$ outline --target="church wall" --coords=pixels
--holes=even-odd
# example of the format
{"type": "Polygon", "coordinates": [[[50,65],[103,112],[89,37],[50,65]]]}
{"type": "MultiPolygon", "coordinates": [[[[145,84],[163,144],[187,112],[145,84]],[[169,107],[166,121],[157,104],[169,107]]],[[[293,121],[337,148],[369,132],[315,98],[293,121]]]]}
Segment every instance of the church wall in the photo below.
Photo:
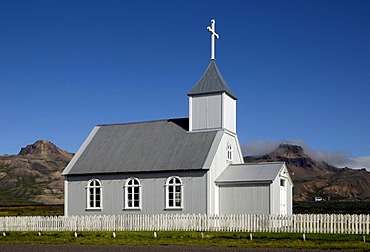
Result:
{"type": "Polygon", "coordinates": [[[287,202],[286,200],[287,206],[287,213],[288,215],[293,214],[293,183],[288,170],[285,164],[284,165],[284,169],[281,171],[280,176],[281,178],[285,179],[286,183],[286,191],[287,197],[286,195],[287,202]]]}
{"type": "Polygon", "coordinates": [[[201,171],[176,172],[152,173],[123,174],[107,175],[100,175],[68,176],[67,189],[68,187],[68,197],[66,204],[67,208],[65,212],[69,215],[92,215],[96,214],[101,215],[141,214],[189,214],[193,213],[198,214],[205,214],[207,210],[206,185],[206,170],[201,171]],[[165,183],[169,176],[179,176],[183,184],[183,194],[184,206],[182,210],[165,210],[165,183]],[[138,178],[141,184],[142,196],[142,210],[124,210],[124,186],[128,178],[138,178]],[[86,188],[87,184],[90,179],[99,179],[102,184],[102,210],[86,210],[87,203],[86,196],[87,198],[86,188]]]}
{"type": "Polygon", "coordinates": [[[215,95],[209,95],[193,96],[190,101],[192,103],[191,108],[191,116],[192,130],[213,129],[218,129],[222,127],[221,104],[221,94],[215,95]]]}
{"type": "Polygon", "coordinates": [[[233,134],[225,131],[216,152],[215,156],[211,165],[208,181],[209,181],[208,186],[208,195],[209,201],[208,210],[209,214],[219,214],[219,204],[220,206],[219,197],[219,190],[218,186],[216,186],[215,182],[216,178],[220,175],[227,166],[231,163],[227,161],[227,144],[229,141],[232,145],[233,153],[233,163],[236,164],[243,163],[243,159],[241,151],[237,137],[233,134]]]}
{"type": "Polygon", "coordinates": [[[220,202],[223,202],[220,206],[220,214],[269,214],[270,209],[269,184],[234,184],[229,186],[220,186],[220,202]]]}
{"type": "Polygon", "coordinates": [[[280,215],[280,179],[278,175],[272,183],[271,186],[270,194],[271,192],[271,198],[270,203],[271,201],[270,214],[280,215]]]}

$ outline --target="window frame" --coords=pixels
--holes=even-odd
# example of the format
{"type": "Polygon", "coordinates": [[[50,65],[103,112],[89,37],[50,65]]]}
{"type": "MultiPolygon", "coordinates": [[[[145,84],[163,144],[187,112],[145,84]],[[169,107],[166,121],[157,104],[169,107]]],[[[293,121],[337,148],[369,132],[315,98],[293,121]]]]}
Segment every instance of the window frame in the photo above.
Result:
{"type": "Polygon", "coordinates": [[[102,184],[100,180],[98,179],[92,179],[88,181],[86,188],[86,209],[89,210],[102,210],[103,208],[103,193],[102,184]],[[101,196],[99,197],[101,198],[97,199],[97,195],[101,196]],[[97,202],[99,202],[99,206],[97,206],[97,202]],[[93,192],[91,194],[91,190],[92,188],[93,192]],[[91,200],[91,195],[94,198],[92,199],[91,200]],[[92,205],[90,204],[93,203],[92,205]]]}
{"type": "Polygon", "coordinates": [[[286,185],[286,180],[281,178],[280,179],[280,185],[281,187],[285,187],[286,185]]]}
{"type": "Polygon", "coordinates": [[[124,188],[124,209],[127,210],[141,210],[142,208],[142,186],[140,180],[137,178],[128,178],[126,181],[124,188]],[[131,199],[133,203],[135,202],[135,198],[134,200],[135,195],[134,188],[138,188],[138,198],[139,198],[138,202],[139,206],[135,206],[135,204],[131,205],[133,206],[129,206],[129,195],[131,194],[132,199],[131,199]],[[137,182],[137,184],[128,184],[131,182],[137,182]],[[132,191],[130,192],[129,193],[129,188],[132,188],[132,191]]]}
{"type": "Polygon", "coordinates": [[[232,142],[227,142],[226,149],[226,161],[230,163],[234,162],[233,161],[233,156],[234,158],[233,151],[233,147],[231,143],[232,142]]]}
{"type": "Polygon", "coordinates": [[[165,185],[165,209],[168,210],[182,210],[184,207],[184,185],[180,177],[176,176],[172,176],[167,178],[165,185]],[[180,195],[179,200],[180,198],[180,205],[176,207],[176,198],[177,200],[176,194],[179,193],[180,195]],[[172,200],[173,204],[171,207],[170,203],[170,200],[172,200]],[[170,193],[174,194],[173,195],[172,198],[170,198],[170,193]],[[176,191],[177,188],[179,188],[179,192],[176,191]],[[178,180],[179,182],[175,181],[178,180]]]}

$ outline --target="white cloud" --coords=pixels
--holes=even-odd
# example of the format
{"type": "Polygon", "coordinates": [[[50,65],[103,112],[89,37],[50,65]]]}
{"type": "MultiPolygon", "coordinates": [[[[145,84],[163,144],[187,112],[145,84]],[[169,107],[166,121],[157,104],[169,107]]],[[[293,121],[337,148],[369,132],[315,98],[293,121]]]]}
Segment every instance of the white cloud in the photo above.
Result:
{"type": "Polygon", "coordinates": [[[278,145],[282,142],[266,141],[258,141],[256,142],[255,142],[244,145],[241,146],[242,150],[244,156],[258,156],[266,154],[271,152],[278,147],[278,145]]]}
{"type": "Polygon", "coordinates": [[[331,165],[342,168],[347,167],[357,169],[365,168],[370,172],[370,156],[361,157],[353,158],[343,152],[338,151],[334,152],[318,151],[314,150],[308,146],[308,144],[302,140],[282,140],[280,141],[258,141],[247,144],[242,146],[243,155],[253,155],[258,156],[270,153],[278,147],[282,143],[298,145],[302,147],[307,154],[313,159],[317,161],[323,161],[331,165]]]}
{"type": "Polygon", "coordinates": [[[243,145],[242,146],[243,155],[246,156],[250,156],[250,155],[254,156],[258,156],[262,155],[267,154],[273,151],[281,144],[287,144],[298,145],[305,149],[305,146],[307,146],[303,140],[287,140],[269,141],[261,140],[263,141],[258,141],[243,145]]]}
{"type": "Polygon", "coordinates": [[[364,157],[352,158],[352,159],[355,164],[352,168],[366,168],[369,172],[370,170],[370,156],[366,156],[364,157]]]}

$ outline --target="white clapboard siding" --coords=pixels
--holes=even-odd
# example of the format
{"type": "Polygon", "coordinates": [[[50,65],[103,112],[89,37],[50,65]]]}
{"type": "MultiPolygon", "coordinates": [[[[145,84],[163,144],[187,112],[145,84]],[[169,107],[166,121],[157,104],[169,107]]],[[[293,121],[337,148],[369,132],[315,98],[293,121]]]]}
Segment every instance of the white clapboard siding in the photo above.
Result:
{"type": "Polygon", "coordinates": [[[255,215],[251,214],[245,215],[189,215],[125,215],[103,216],[99,215],[79,216],[64,216],[44,217],[40,216],[18,217],[0,217],[0,231],[4,232],[15,231],[215,231],[238,232],[280,232],[303,233],[328,233],[351,234],[369,234],[370,230],[370,215],[338,215],[320,214],[316,215],[310,214],[284,215],[286,216],[274,215],[255,215]]]}

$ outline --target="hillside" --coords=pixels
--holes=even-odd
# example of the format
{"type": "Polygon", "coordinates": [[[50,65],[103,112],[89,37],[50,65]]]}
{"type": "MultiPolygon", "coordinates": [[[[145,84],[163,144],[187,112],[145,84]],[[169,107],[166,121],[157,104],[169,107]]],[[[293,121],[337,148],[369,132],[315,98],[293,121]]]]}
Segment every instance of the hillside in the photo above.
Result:
{"type": "Polygon", "coordinates": [[[63,204],[63,196],[64,181],[61,173],[73,156],[74,155],[60,149],[49,141],[43,140],[22,148],[18,155],[10,155],[0,156],[0,205],[27,204],[37,203],[52,204],[63,204]]]}
{"type": "Polygon", "coordinates": [[[244,158],[245,162],[285,161],[294,183],[294,201],[312,201],[315,196],[320,196],[325,199],[336,200],[361,200],[370,199],[370,173],[363,169],[360,170],[347,168],[338,168],[323,162],[314,160],[304,152],[303,148],[295,145],[280,144],[277,149],[270,153],[265,155],[256,157],[250,156],[244,158]]]}

